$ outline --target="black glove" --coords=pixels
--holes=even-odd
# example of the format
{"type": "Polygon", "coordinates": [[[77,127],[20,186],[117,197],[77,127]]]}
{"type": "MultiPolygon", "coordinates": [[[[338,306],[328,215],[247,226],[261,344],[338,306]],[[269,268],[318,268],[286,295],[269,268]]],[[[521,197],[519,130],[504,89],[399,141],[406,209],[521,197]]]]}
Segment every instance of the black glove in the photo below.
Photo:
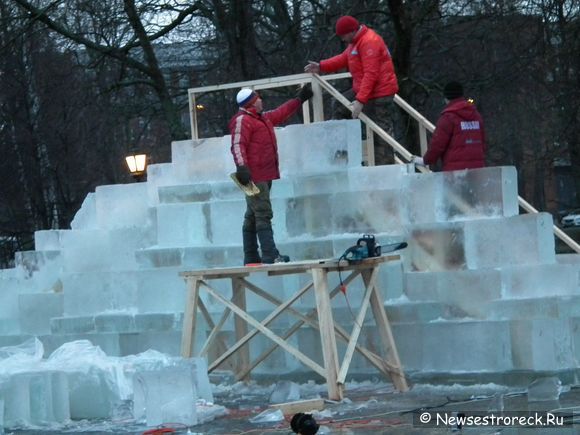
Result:
{"type": "Polygon", "coordinates": [[[310,83],[307,83],[307,84],[300,88],[295,96],[300,99],[302,103],[303,103],[308,100],[313,96],[312,88],[310,83]]]}
{"type": "Polygon", "coordinates": [[[243,165],[239,166],[237,166],[236,177],[238,180],[242,185],[246,185],[250,183],[251,179],[251,174],[247,166],[243,165]]]}

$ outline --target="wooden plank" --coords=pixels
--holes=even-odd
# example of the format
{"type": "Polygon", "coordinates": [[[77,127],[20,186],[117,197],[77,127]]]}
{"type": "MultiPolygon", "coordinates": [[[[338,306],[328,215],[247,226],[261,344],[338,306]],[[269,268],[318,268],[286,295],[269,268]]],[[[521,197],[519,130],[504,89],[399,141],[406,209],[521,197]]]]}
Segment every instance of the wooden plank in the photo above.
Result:
{"type": "MultiPolygon", "coordinates": [[[[368,308],[371,294],[373,292],[378,274],[378,267],[376,267],[372,270],[370,279],[367,284],[365,294],[361,303],[360,309],[355,322],[340,369],[338,374],[337,381],[340,384],[344,384],[345,380],[356,346],[368,308]]],[[[368,273],[365,270],[363,274],[368,273]]]]}
{"type": "MultiPolygon", "coordinates": [[[[188,89],[188,93],[195,93],[210,92],[245,87],[249,87],[253,89],[259,89],[270,88],[306,83],[312,81],[312,74],[308,73],[297,74],[277,77],[223,84],[206,86],[188,89]]],[[[325,76],[325,79],[329,81],[351,77],[350,73],[338,73],[336,74],[330,74],[325,76]]]]}
{"type": "Polygon", "coordinates": [[[328,397],[332,400],[341,400],[343,397],[342,387],[337,384],[338,360],[336,341],[334,331],[334,324],[328,288],[327,273],[324,269],[316,268],[311,270],[313,278],[316,303],[319,320],[319,327],[326,377],[328,393],[328,397]]]}
{"type": "Polygon", "coordinates": [[[238,316],[239,316],[256,329],[270,339],[276,343],[307,366],[323,377],[327,377],[324,368],[286,342],[280,337],[264,326],[255,319],[239,308],[233,303],[222,296],[216,291],[205,283],[204,285],[211,296],[233,311],[238,316]]]}
{"type": "Polygon", "coordinates": [[[311,123],[310,108],[308,101],[306,101],[302,104],[303,118],[303,123],[305,124],[309,124],[311,123]]]}
{"type": "Polygon", "coordinates": [[[427,151],[428,147],[427,132],[424,126],[419,124],[420,149],[421,151],[421,156],[425,155],[427,151]]]}
{"type": "Polygon", "coordinates": [[[261,273],[265,272],[269,275],[279,275],[309,272],[313,267],[325,269],[329,271],[336,271],[340,268],[341,271],[358,270],[371,267],[384,262],[400,260],[400,255],[396,254],[391,254],[378,257],[368,258],[356,264],[352,264],[343,259],[339,264],[338,259],[333,258],[320,260],[318,259],[258,266],[254,267],[238,267],[224,268],[204,269],[180,272],[179,275],[186,278],[191,277],[199,277],[202,279],[214,279],[238,277],[246,277],[253,273],[261,273]]]}
{"type": "Polygon", "coordinates": [[[226,308],[217,324],[215,325],[210,333],[200,351],[199,356],[205,356],[208,350],[213,343],[213,341],[223,326],[229,315],[231,311],[227,308],[226,308]]]}
{"type": "Polygon", "coordinates": [[[284,415],[292,415],[301,412],[307,412],[315,410],[319,411],[320,410],[324,409],[325,405],[324,403],[324,399],[319,398],[317,399],[310,399],[298,401],[270,405],[269,408],[276,409],[280,409],[284,415]]]}
{"type": "MultiPolygon", "coordinates": [[[[232,287],[232,302],[241,310],[246,311],[246,304],[245,289],[243,283],[238,276],[231,279],[232,287]]],[[[250,360],[249,351],[249,345],[247,344],[240,346],[237,353],[237,363],[235,372],[239,373],[245,370],[249,365],[250,360]]],[[[235,337],[237,342],[248,333],[247,323],[243,319],[236,315],[234,319],[235,337]]],[[[242,379],[245,381],[249,381],[249,373],[242,379]]]]}
{"type": "Polygon", "coordinates": [[[366,128],[366,136],[365,145],[367,166],[375,166],[375,162],[374,141],[374,133],[369,126],[365,126],[366,128]]]}
{"type": "MultiPolygon", "coordinates": [[[[371,306],[381,341],[386,353],[386,360],[392,365],[395,370],[391,374],[392,382],[397,389],[402,392],[408,391],[408,385],[406,381],[390,325],[382,300],[382,297],[377,286],[374,286],[370,301],[371,306]]],[[[363,274],[363,279],[366,283],[370,281],[368,274],[363,274]]]]}
{"type": "Polygon", "coordinates": [[[314,122],[319,122],[324,121],[323,99],[322,90],[320,85],[317,81],[312,81],[313,99],[312,97],[313,108],[313,112],[314,122]]]}
{"type": "MultiPolygon", "coordinates": [[[[216,329],[216,337],[213,338],[211,342],[209,336],[203,347],[208,346],[208,361],[214,360],[220,355],[224,353],[228,349],[222,337],[217,336],[221,327],[221,326],[216,329]],[[210,347],[216,339],[217,337],[216,346],[210,347]]],[[[216,326],[200,295],[198,299],[198,306],[199,310],[204,317],[209,327],[213,330],[216,326]]],[[[232,371],[234,367],[223,367],[232,371]]],[[[200,350],[200,356],[202,353],[200,350]]]]}
{"type": "Polygon", "coordinates": [[[214,322],[201,297],[199,297],[198,302],[198,307],[204,318],[208,324],[209,328],[214,328],[215,326],[214,322]]]}
{"type": "Polygon", "coordinates": [[[190,96],[189,101],[190,117],[192,141],[198,139],[198,135],[197,114],[197,106],[195,93],[191,92],[187,94],[190,96]]]}
{"type": "Polygon", "coordinates": [[[187,293],[183,323],[181,347],[181,356],[185,358],[191,358],[195,343],[196,318],[199,295],[200,280],[197,278],[187,279],[187,293]]]}

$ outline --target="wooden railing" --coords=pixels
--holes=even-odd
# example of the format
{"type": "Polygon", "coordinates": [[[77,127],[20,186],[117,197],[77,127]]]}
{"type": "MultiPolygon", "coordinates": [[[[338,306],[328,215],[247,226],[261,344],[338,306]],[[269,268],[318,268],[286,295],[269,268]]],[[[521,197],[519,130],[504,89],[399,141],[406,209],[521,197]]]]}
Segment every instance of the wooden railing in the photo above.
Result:
{"type": "MultiPolygon", "coordinates": [[[[324,113],[322,88],[346,107],[350,107],[350,101],[328,82],[351,77],[350,73],[329,74],[322,77],[317,74],[305,73],[271,78],[194,88],[188,89],[192,139],[199,139],[199,134],[197,122],[196,96],[203,93],[248,87],[256,90],[290,86],[311,83],[313,91],[312,105],[314,122],[324,121],[324,113]]],[[[358,118],[365,124],[367,132],[365,146],[366,160],[368,165],[373,166],[375,162],[374,157],[374,134],[380,137],[396,151],[395,158],[396,163],[409,163],[412,159],[413,155],[365,114],[361,113],[358,118]]],[[[422,155],[426,152],[428,142],[426,134],[434,132],[435,126],[398,95],[394,95],[394,102],[417,122],[422,155]]],[[[580,245],[576,242],[557,226],[553,224],[553,230],[556,236],[577,253],[580,253],[580,245]]],[[[539,213],[536,209],[518,194],[518,203],[521,209],[529,213],[539,213]]],[[[311,123],[311,116],[309,104],[305,102],[302,107],[304,123],[311,123]]],[[[417,167],[422,172],[431,172],[427,167],[417,167]]],[[[458,198],[458,202],[463,202],[458,198]]]]}

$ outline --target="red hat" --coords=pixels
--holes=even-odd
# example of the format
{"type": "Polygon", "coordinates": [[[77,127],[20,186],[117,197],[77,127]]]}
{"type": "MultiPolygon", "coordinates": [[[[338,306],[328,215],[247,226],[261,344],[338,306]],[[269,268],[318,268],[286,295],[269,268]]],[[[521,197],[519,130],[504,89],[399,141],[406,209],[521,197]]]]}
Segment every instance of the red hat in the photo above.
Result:
{"type": "Polygon", "coordinates": [[[357,31],[360,25],[358,21],[354,17],[350,16],[342,16],[337,20],[336,25],[336,35],[343,36],[349,33],[357,31]]]}

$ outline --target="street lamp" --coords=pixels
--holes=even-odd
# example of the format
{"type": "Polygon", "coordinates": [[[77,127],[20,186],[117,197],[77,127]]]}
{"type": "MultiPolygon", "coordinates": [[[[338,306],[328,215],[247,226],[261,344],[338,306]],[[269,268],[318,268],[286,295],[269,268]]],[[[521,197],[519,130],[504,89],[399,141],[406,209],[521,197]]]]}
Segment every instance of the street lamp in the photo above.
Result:
{"type": "Polygon", "coordinates": [[[147,154],[133,154],[131,155],[127,155],[125,159],[131,175],[137,182],[144,181],[146,176],[147,160],[147,154]]]}

